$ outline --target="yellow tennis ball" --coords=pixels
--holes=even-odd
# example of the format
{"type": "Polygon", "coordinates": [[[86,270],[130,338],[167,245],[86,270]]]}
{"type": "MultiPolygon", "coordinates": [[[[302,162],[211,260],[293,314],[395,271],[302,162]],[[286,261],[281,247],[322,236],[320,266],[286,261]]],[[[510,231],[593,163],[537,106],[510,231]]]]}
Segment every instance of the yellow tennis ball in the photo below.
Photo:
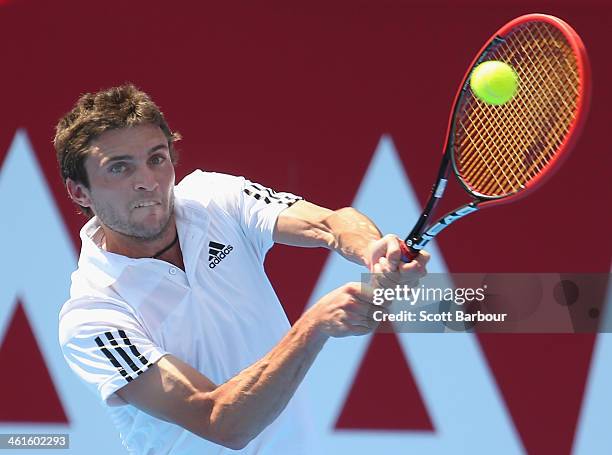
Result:
{"type": "Polygon", "coordinates": [[[504,62],[491,60],[481,63],[473,70],[470,81],[470,86],[474,94],[481,100],[489,104],[496,105],[502,105],[509,101],[516,93],[518,86],[518,76],[512,67],[504,62]]]}

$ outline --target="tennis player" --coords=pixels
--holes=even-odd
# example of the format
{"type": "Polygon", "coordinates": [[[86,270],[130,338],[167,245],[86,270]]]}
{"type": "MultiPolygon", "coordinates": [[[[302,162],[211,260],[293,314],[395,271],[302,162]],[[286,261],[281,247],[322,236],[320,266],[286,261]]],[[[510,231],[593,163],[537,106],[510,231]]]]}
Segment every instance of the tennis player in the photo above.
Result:
{"type": "MultiPolygon", "coordinates": [[[[241,177],[195,170],[175,186],[176,142],[181,136],[171,131],[162,113],[147,95],[130,84],[82,96],[71,111],[58,122],[54,144],[68,195],[90,219],[81,230],[82,247],[77,270],[73,273],[69,300],[63,305],[59,319],[60,344],[69,367],[103,400],[130,454],[220,454],[236,450],[250,454],[303,454],[306,422],[301,422],[302,397],[295,391],[328,338],[368,334],[375,328],[371,291],[351,282],[325,295],[291,327],[263,268],[265,255],[274,242],[305,247],[326,247],[380,275],[379,285],[414,284],[426,273],[427,252],[408,264],[400,263],[400,240],[391,234],[384,237],[369,219],[350,207],[333,211],[314,205],[291,193],[277,192],[241,177]]],[[[287,265],[297,272],[299,266],[287,265]]]]}

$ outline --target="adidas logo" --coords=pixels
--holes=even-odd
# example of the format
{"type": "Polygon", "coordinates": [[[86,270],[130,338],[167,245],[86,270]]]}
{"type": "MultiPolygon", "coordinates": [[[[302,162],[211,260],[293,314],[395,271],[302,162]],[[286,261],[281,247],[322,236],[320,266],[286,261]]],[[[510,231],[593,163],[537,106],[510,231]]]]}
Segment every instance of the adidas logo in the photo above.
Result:
{"type": "Polygon", "coordinates": [[[209,244],[209,268],[213,269],[233,250],[233,246],[229,245],[224,245],[218,242],[210,241],[209,244]]]}

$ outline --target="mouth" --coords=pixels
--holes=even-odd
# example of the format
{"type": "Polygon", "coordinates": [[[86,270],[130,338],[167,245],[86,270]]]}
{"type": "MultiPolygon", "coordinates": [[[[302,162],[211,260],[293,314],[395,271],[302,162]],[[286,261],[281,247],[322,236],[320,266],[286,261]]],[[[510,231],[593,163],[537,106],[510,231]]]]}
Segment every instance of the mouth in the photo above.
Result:
{"type": "Polygon", "coordinates": [[[138,203],[133,206],[134,209],[140,208],[149,207],[157,205],[161,205],[161,203],[157,201],[144,201],[138,203]]]}

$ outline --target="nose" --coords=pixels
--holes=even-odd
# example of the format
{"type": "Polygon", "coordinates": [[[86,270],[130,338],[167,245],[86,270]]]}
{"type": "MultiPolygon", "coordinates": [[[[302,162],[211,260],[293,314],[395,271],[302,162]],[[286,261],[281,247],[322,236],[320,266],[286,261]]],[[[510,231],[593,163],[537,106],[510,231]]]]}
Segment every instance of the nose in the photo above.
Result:
{"type": "Polygon", "coordinates": [[[144,167],[135,173],[134,180],[134,189],[137,191],[152,191],[158,188],[158,183],[156,179],[155,174],[152,170],[147,167],[144,167]]]}

